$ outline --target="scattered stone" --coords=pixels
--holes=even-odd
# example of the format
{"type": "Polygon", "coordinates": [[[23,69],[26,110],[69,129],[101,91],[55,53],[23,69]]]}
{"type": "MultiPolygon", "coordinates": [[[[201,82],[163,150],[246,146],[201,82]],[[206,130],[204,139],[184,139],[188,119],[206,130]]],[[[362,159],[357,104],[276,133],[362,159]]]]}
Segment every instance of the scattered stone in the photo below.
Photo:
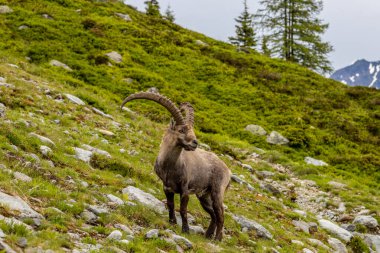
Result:
{"type": "Polygon", "coordinates": [[[102,129],[98,129],[99,132],[104,135],[112,137],[112,136],[116,136],[115,135],[113,132],[106,130],[102,129]]]}
{"type": "Polygon", "coordinates": [[[32,180],[32,178],[23,173],[19,172],[18,173],[17,171],[13,173],[13,175],[15,178],[17,180],[25,182],[31,182],[32,180]]]}
{"type": "Polygon", "coordinates": [[[112,231],[108,236],[107,239],[112,240],[117,240],[117,241],[121,240],[122,236],[122,232],[118,230],[116,230],[112,231]]]}
{"type": "Polygon", "coordinates": [[[123,194],[127,194],[129,200],[135,200],[159,213],[163,213],[166,211],[165,204],[156,198],[152,195],[148,193],[143,191],[140,189],[133,186],[129,186],[125,188],[122,191],[123,194]]]}
{"type": "Polygon", "coordinates": [[[309,231],[310,225],[306,222],[298,220],[293,220],[292,222],[294,226],[306,233],[309,234],[310,234],[310,229],[309,231]]]}
{"type": "Polygon", "coordinates": [[[252,220],[250,220],[244,217],[245,216],[232,215],[232,218],[240,225],[242,229],[246,228],[248,230],[252,230],[256,232],[259,237],[267,239],[272,239],[273,237],[271,233],[261,225],[258,223],[252,220]]]}
{"type": "Polygon", "coordinates": [[[198,147],[207,151],[210,151],[211,149],[212,148],[208,145],[204,143],[200,143],[198,147]]]}
{"type": "Polygon", "coordinates": [[[181,246],[182,246],[183,249],[187,250],[193,248],[193,246],[191,242],[191,240],[190,242],[187,238],[174,234],[172,234],[172,236],[173,240],[181,246]]]}
{"type": "Polygon", "coordinates": [[[305,253],[315,253],[311,250],[306,248],[303,248],[302,252],[305,253]]]}
{"type": "Polygon", "coordinates": [[[25,25],[22,25],[18,27],[18,30],[24,30],[29,29],[29,26],[25,25]]]}
{"type": "Polygon", "coordinates": [[[123,224],[118,223],[114,225],[114,227],[120,229],[125,232],[125,234],[129,235],[133,235],[134,234],[132,230],[127,226],[123,224]]]}
{"type": "Polygon", "coordinates": [[[346,253],[348,252],[345,245],[339,240],[335,238],[330,238],[329,237],[328,242],[333,249],[336,250],[333,252],[340,253],[346,253]]]}
{"type": "Polygon", "coordinates": [[[103,155],[109,158],[111,158],[111,155],[106,151],[99,149],[96,148],[86,144],[82,144],[82,147],[87,150],[97,154],[103,155]]]}
{"type": "Polygon", "coordinates": [[[52,66],[59,67],[60,67],[68,71],[72,71],[72,69],[67,65],[57,60],[51,60],[49,64],[52,66]]]}
{"type": "Polygon", "coordinates": [[[116,63],[121,63],[123,59],[122,60],[122,56],[117,52],[113,51],[111,52],[106,54],[106,55],[108,58],[116,63]]]}
{"type": "Polygon", "coordinates": [[[346,242],[349,242],[352,237],[352,234],[348,231],[335,224],[330,221],[323,219],[319,219],[318,222],[322,228],[335,235],[339,238],[346,242]]]}
{"type": "Polygon", "coordinates": [[[305,157],[304,161],[308,164],[316,166],[327,166],[329,165],[325,162],[324,161],[315,159],[311,157],[305,157]]]}
{"type": "Polygon", "coordinates": [[[320,247],[326,250],[330,250],[331,249],[322,242],[322,241],[312,238],[308,238],[308,242],[309,241],[311,245],[315,246],[320,247]]]}
{"type": "Polygon", "coordinates": [[[48,138],[37,134],[33,132],[28,134],[30,135],[30,136],[38,138],[40,141],[46,144],[50,144],[51,146],[55,146],[55,144],[52,140],[48,138]]]}
{"type": "Polygon", "coordinates": [[[281,191],[277,188],[271,184],[267,183],[261,183],[260,186],[260,188],[271,193],[276,196],[281,195],[281,191]]]}
{"type": "MultiPolygon", "coordinates": [[[[3,231],[4,230],[0,229],[0,238],[3,238],[6,237],[6,236],[3,231]]],[[[0,239],[0,240],[1,240],[2,239],[0,239]]]]}
{"type": "Polygon", "coordinates": [[[345,184],[333,181],[329,181],[328,184],[329,185],[333,188],[338,189],[343,189],[347,187],[347,185],[345,185],[345,184]]]}
{"type": "Polygon", "coordinates": [[[310,234],[314,234],[314,233],[318,232],[318,226],[317,224],[313,222],[309,222],[308,225],[309,223],[309,230],[310,234]]]}
{"type": "Polygon", "coordinates": [[[267,133],[264,128],[260,127],[262,126],[250,124],[245,127],[245,130],[250,132],[251,133],[255,135],[263,136],[267,134],[267,133]]]}
{"type": "Polygon", "coordinates": [[[209,44],[204,42],[200,40],[196,40],[195,43],[197,45],[203,47],[208,47],[209,45],[209,44]]]}
{"type": "Polygon", "coordinates": [[[43,18],[53,20],[53,16],[52,18],[49,14],[44,13],[46,14],[43,14],[41,15],[43,18]]]}
{"type": "Polygon", "coordinates": [[[37,212],[32,209],[26,202],[19,197],[17,196],[12,196],[7,194],[0,191],[0,205],[2,205],[6,207],[10,210],[18,212],[18,216],[22,218],[43,218],[43,216],[37,212]]]}
{"type": "Polygon", "coordinates": [[[360,236],[365,240],[363,241],[372,249],[377,253],[380,253],[380,235],[364,234],[360,236]]]}
{"type": "Polygon", "coordinates": [[[92,110],[96,113],[104,117],[111,119],[113,119],[113,117],[111,115],[107,114],[100,110],[94,107],[92,107],[92,110]]]}
{"type": "Polygon", "coordinates": [[[253,172],[254,171],[251,165],[245,164],[241,164],[242,168],[243,168],[251,172],[253,172]]]}
{"type": "Polygon", "coordinates": [[[80,181],[80,183],[79,181],[80,185],[84,187],[85,188],[89,187],[89,183],[85,181],[80,181]]]}
{"type": "Polygon", "coordinates": [[[68,100],[75,104],[80,105],[85,105],[85,102],[79,98],[73,95],[69,94],[64,94],[68,100]]]}
{"type": "Polygon", "coordinates": [[[131,242],[125,239],[123,239],[118,242],[125,244],[126,244],[126,245],[130,243],[131,242]]]}
{"type": "Polygon", "coordinates": [[[51,152],[52,154],[52,149],[49,147],[43,145],[41,146],[40,147],[40,151],[44,156],[48,156],[51,152]]]}
{"type": "Polygon", "coordinates": [[[97,215],[106,214],[110,213],[109,212],[109,211],[106,207],[95,205],[89,205],[88,204],[87,209],[97,215]]]}
{"type": "Polygon", "coordinates": [[[153,230],[149,230],[145,235],[145,238],[150,239],[154,238],[158,238],[159,234],[159,230],[157,229],[151,229],[153,230]]]}
{"type": "Polygon", "coordinates": [[[205,229],[204,231],[203,227],[199,226],[196,226],[190,225],[189,228],[190,233],[195,234],[201,234],[201,235],[205,234],[205,229]]]}
{"type": "Polygon", "coordinates": [[[358,215],[360,216],[356,216],[353,222],[355,224],[360,224],[365,226],[370,229],[375,229],[378,225],[378,223],[376,219],[371,216],[365,215],[358,215]]]}
{"type": "Polygon", "coordinates": [[[124,152],[125,154],[126,150],[122,148],[118,151],[123,154],[124,152]]]}
{"type": "Polygon", "coordinates": [[[130,22],[128,21],[132,21],[131,17],[127,14],[117,13],[115,13],[115,15],[123,19],[124,20],[130,22]]]}
{"type": "Polygon", "coordinates": [[[84,210],[81,214],[80,216],[84,219],[86,223],[91,224],[92,224],[96,223],[97,219],[97,216],[93,213],[87,210],[84,210]]]}
{"type": "Polygon", "coordinates": [[[345,205],[342,201],[339,205],[338,210],[337,208],[337,212],[342,213],[343,213],[347,210],[346,209],[345,205]]]}
{"type": "Polygon", "coordinates": [[[272,131],[269,136],[268,136],[266,141],[271,144],[280,145],[284,145],[289,143],[289,140],[283,136],[279,133],[275,131],[272,131]]]}
{"type": "Polygon", "coordinates": [[[4,222],[9,225],[17,224],[18,225],[24,226],[27,230],[32,231],[33,231],[33,228],[31,226],[24,223],[13,217],[7,218],[9,217],[4,217],[4,216],[0,214],[0,220],[4,222]]]}
{"type": "Polygon", "coordinates": [[[28,244],[27,241],[28,240],[24,237],[22,237],[18,239],[16,243],[19,247],[24,248],[26,248],[28,244]]]}
{"type": "Polygon", "coordinates": [[[93,154],[93,152],[79,148],[75,147],[74,146],[75,154],[76,159],[81,160],[88,163],[88,161],[89,163],[93,154]]]}
{"type": "Polygon", "coordinates": [[[108,194],[106,195],[109,200],[114,203],[118,205],[123,205],[124,203],[124,201],[118,197],[111,194],[108,194]]]}
{"type": "Polygon", "coordinates": [[[0,103],[0,117],[5,117],[6,106],[4,104],[0,103]]]}
{"type": "MultiPolygon", "coordinates": [[[[9,245],[4,242],[5,241],[0,240],[0,251],[8,253],[18,253],[12,249],[9,245]]],[[[0,8],[0,12],[1,14],[1,10],[0,8]]]]}
{"type": "Polygon", "coordinates": [[[306,217],[307,215],[307,213],[306,212],[302,210],[295,209],[292,211],[300,215],[301,216],[306,217]]]}
{"type": "Polygon", "coordinates": [[[159,89],[156,87],[152,87],[148,88],[147,92],[159,94],[159,89]]]}
{"type": "Polygon", "coordinates": [[[1,5],[0,8],[0,14],[3,14],[12,13],[13,11],[9,6],[5,5],[1,5]]]}
{"type": "Polygon", "coordinates": [[[291,240],[291,243],[294,244],[295,244],[302,247],[303,245],[304,247],[304,243],[298,240],[291,240]]]}
{"type": "Polygon", "coordinates": [[[232,180],[240,184],[242,184],[246,182],[237,175],[236,174],[232,174],[231,177],[232,180]]]}
{"type": "Polygon", "coordinates": [[[267,171],[255,171],[256,175],[260,178],[264,179],[273,177],[275,174],[273,172],[267,171]]]}

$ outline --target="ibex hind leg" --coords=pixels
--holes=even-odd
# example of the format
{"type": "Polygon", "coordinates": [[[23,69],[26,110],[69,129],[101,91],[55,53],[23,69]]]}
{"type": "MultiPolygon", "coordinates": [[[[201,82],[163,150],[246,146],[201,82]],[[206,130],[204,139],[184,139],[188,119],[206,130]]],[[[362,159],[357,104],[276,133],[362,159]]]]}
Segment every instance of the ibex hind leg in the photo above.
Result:
{"type": "Polygon", "coordinates": [[[169,212],[169,223],[174,224],[176,224],[177,223],[175,215],[174,193],[169,191],[165,190],[165,194],[167,199],[167,205],[169,212]]]}
{"type": "Polygon", "coordinates": [[[210,194],[207,194],[203,196],[198,196],[200,203],[204,210],[210,215],[211,219],[210,225],[209,226],[205,234],[206,237],[208,238],[212,238],[215,232],[216,226],[216,217],[214,211],[210,194]]]}
{"type": "Polygon", "coordinates": [[[221,241],[223,236],[224,215],[223,198],[223,194],[220,192],[213,192],[211,196],[212,200],[212,206],[215,214],[216,222],[216,227],[215,240],[221,241]]]}

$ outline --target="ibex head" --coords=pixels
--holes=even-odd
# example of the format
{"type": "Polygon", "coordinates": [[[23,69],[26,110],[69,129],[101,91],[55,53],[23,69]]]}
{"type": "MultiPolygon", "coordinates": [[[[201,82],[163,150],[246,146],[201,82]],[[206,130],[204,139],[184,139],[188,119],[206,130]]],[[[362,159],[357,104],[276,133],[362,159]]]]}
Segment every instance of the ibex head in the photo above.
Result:
{"type": "Polygon", "coordinates": [[[170,112],[173,117],[171,121],[170,126],[164,138],[164,139],[172,144],[183,148],[188,151],[193,151],[198,147],[198,142],[194,133],[193,127],[194,121],[194,112],[193,108],[190,103],[185,103],[181,104],[181,110],[169,99],[162,95],[156,93],[144,92],[138,92],[140,93],[133,94],[127,97],[122,103],[121,108],[128,102],[135,99],[145,99],[154,101],[163,106],[170,112]],[[181,111],[185,112],[185,119],[182,114],[181,111]]]}

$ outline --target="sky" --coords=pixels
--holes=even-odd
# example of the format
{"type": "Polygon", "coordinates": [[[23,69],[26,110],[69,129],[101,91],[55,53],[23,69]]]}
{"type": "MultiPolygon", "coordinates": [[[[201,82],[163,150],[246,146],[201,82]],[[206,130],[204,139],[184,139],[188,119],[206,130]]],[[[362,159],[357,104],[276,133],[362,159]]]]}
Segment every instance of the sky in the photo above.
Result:
{"type": "MultiPolygon", "coordinates": [[[[342,68],[351,64],[358,59],[365,59],[371,61],[380,61],[380,0],[323,0],[324,6],[323,12],[319,16],[324,22],[329,24],[329,28],[322,38],[333,46],[334,51],[327,56],[336,70],[342,68]]],[[[169,4],[175,15],[175,23],[192,30],[199,32],[216,39],[224,41],[228,41],[228,37],[234,35],[236,22],[233,20],[243,11],[243,0],[159,0],[162,14],[169,4]]],[[[124,0],[125,3],[136,7],[141,11],[145,10],[144,0],[124,0]]],[[[255,13],[259,6],[258,4],[259,0],[247,0],[251,13],[255,13]]]]}

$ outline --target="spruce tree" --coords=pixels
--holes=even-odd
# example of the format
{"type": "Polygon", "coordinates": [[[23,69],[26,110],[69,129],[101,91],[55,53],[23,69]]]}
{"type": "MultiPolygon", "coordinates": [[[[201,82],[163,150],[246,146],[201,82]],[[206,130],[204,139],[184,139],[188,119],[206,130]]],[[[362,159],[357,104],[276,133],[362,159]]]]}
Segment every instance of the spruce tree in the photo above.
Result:
{"type": "Polygon", "coordinates": [[[263,7],[258,10],[257,19],[257,24],[263,29],[268,41],[269,49],[275,57],[279,57],[289,61],[295,62],[314,70],[322,73],[326,73],[332,70],[331,65],[326,55],[332,51],[332,46],[328,43],[322,41],[321,37],[328,28],[328,24],[324,24],[321,19],[317,18],[323,8],[323,4],[321,0],[261,0],[259,4],[263,7]]]}
{"type": "Polygon", "coordinates": [[[165,12],[165,17],[168,21],[173,22],[175,21],[175,18],[174,13],[171,8],[169,4],[165,12]]]}
{"type": "Polygon", "coordinates": [[[246,0],[244,0],[244,9],[242,13],[234,20],[238,23],[235,25],[236,31],[235,29],[236,36],[234,37],[229,37],[229,39],[231,43],[240,47],[247,48],[252,48],[256,46],[255,32],[253,26],[253,15],[249,13],[248,5],[246,0]]]}
{"type": "Polygon", "coordinates": [[[146,7],[146,14],[150,16],[154,16],[159,17],[161,16],[160,11],[160,9],[159,4],[157,0],[148,0],[150,1],[145,1],[146,7]]]}

